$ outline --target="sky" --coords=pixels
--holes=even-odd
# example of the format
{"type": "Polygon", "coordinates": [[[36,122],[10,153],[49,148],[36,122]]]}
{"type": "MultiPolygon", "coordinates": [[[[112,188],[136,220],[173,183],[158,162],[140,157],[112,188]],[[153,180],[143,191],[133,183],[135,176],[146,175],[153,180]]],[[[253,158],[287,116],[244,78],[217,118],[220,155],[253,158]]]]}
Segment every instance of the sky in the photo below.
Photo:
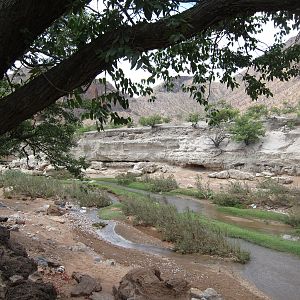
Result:
{"type": "MultiPolygon", "coordinates": [[[[132,80],[134,82],[140,82],[141,79],[147,78],[148,73],[140,69],[138,70],[131,70],[131,64],[127,61],[121,61],[120,66],[123,70],[126,76],[132,80]]],[[[257,36],[257,37],[267,45],[270,46],[274,44],[274,34],[276,33],[276,29],[274,27],[273,23],[269,22],[265,27],[263,32],[257,36]]],[[[104,8],[103,3],[103,1],[99,0],[92,0],[90,4],[91,7],[97,10],[97,9],[101,10],[104,8]]],[[[292,37],[297,35],[297,31],[295,30],[285,37],[285,41],[292,37]]],[[[159,84],[163,81],[156,81],[155,85],[159,84]]],[[[258,54],[253,54],[255,55],[259,55],[262,53],[256,53],[258,54]]],[[[106,78],[109,80],[110,82],[110,78],[106,78]]],[[[187,75],[185,74],[180,74],[183,75],[187,75]]]]}

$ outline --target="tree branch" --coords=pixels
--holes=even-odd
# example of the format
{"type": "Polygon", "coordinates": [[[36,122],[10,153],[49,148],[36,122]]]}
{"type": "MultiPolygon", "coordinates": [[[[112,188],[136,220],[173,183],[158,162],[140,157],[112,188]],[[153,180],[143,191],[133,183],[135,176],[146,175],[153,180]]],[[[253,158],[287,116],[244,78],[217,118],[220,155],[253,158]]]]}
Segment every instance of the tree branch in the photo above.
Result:
{"type": "MultiPolygon", "coordinates": [[[[120,37],[129,37],[129,41],[127,45],[134,50],[142,52],[157,49],[161,49],[172,45],[172,35],[179,32],[184,35],[186,39],[190,38],[199,33],[207,30],[221,21],[241,14],[250,15],[260,11],[271,12],[282,10],[287,10],[295,12],[299,12],[300,8],[300,0],[203,0],[198,4],[182,13],[159,21],[155,23],[143,23],[130,27],[124,27],[113,32],[109,32],[100,36],[92,42],[81,48],[78,52],[45,73],[37,77],[30,82],[13,93],[0,101],[0,135],[12,129],[22,122],[53,103],[59,98],[78,87],[83,85],[110,66],[112,62],[107,62],[102,54],[114,46],[114,41],[120,37]],[[170,27],[170,20],[177,18],[183,19],[191,25],[183,29],[170,27]]],[[[125,54],[120,54],[119,58],[123,56],[125,54]]]]}
{"type": "Polygon", "coordinates": [[[35,39],[50,26],[53,21],[54,21],[66,12],[76,0],[54,0],[50,1],[32,0],[0,0],[0,79],[3,78],[4,73],[9,69],[14,62],[24,54],[35,39]]]}

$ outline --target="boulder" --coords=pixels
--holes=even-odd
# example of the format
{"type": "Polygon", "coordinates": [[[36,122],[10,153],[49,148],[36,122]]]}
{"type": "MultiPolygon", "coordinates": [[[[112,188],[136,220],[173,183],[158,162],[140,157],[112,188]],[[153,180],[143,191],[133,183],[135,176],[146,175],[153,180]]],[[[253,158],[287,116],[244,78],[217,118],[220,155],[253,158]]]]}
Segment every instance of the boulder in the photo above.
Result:
{"type": "Polygon", "coordinates": [[[190,293],[191,299],[212,300],[223,300],[223,299],[220,294],[219,294],[212,288],[207,288],[204,292],[196,288],[191,288],[190,293]]]}
{"type": "Polygon", "coordinates": [[[9,279],[11,283],[15,284],[19,282],[24,280],[24,277],[19,275],[14,275],[9,278],[9,279]]]}
{"type": "Polygon", "coordinates": [[[28,276],[37,270],[37,266],[33,260],[27,257],[19,256],[15,256],[14,254],[6,253],[3,255],[1,255],[0,260],[0,270],[2,271],[2,275],[5,279],[9,279],[11,276],[15,275],[19,275],[25,277],[23,278],[28,278],[28,276]]]}
{"type": "Polygon", "coordinates": [[[47,209],[47,215],[56,216],[61,216],[63,213],[59,207],[55,205],[51,204],[47,209]]]}
{"type": "Polygon", "coordinates": [[[78,284],[72,289],[71,294],[72,297],[88,296],[92,294],[94,292],[98,292],[102,290],[102,286],[101,286],[100,282],[88,275],[75,272],[72,274],[72,278],[74,278],[78,284]]]}
{"type": "Polygon", "coordinates": [[[118,300],[128,299],[143,300],[149,299],[154,300],[158,300],[162,299],[167,300],[179,299],[183,300],[186,299],[190,299],[189,291],[190,287],[189,283],[185,279],[179,278],[175,278],[171,279],[163,280],[160,275],[160,271],[156,268],[138,268],[132,270],[125,275],[122,279],[118,288],[114,287],[113,291],[115,299],[118,300]]]}
{"type": "Polygon", "coordinates": [[[133,170],[129,170],[128,169],[127,174],[131,175],[135,177],[138,177],[143,175],[143,172],[141,170],[137,170],[131,169],[133,170]]]}
{"type": "Polygon", "coordinates": [[[135,164],[133,168],[133,170],[138,170],[142,172],[144,174],[149,173],[153,173],[157,171],[158,169],[158,168],[157,164],[153,163],[145,162],[140,162],[136,164],[135,164]]]}
{"type": "Polygon", "coordinates": [[[230,178],[240,180],[253,180],[255,179],[255,175],[251,173],[238,170],[233,169],[229,169],[231,170],[228,170],[229,176],[230,178]]]}
{"type": "Polygon", "coordinates": [[[18,284],[9,287],[6,292],[5,297],[6,300],[21,300],[19,299],[26,300],[53,300],[57,298],[57,293],[53,285],[52,284],[44,283],[36,283],[28,281],[23,281],[18,284]]]}
{"type": "Polygon", "coordinates": [[[226,170],[218,172],[216,172],[208,174],[208,177],[212,178],[223,179],[227,179],[232,178],[230,179],[245,180],[254,180],[256,176],[251,173],[233,169],[229,169],[231,170],[226,170]]]}
{"type": "Polygon", "coordinates": [[[99,292],[93,292],[91,296],[88,298],[91,300],[114,300],[114,297],[111,295],[107,293],[99,292]]]}
{"type": "Polygon", "coordinates": [[[212,178],[223,179],[229,179],[230,177],[229,173],[226,169],[225,171],[215,172],[208,174],[208,177],[212,178]]]}

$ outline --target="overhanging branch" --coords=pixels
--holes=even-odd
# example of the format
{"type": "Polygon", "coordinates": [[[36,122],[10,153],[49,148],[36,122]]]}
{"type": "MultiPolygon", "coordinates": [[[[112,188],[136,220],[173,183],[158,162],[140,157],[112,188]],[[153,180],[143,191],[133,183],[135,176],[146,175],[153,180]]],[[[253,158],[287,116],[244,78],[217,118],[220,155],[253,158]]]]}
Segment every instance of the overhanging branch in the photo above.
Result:
{"type": "Polygon", "coordinates": [[[69,58],[47,72],[39,76],[10,95],[0,101],[0,135],[12,129],[22,122],[53,103],[59,98],[67,93],[84,84],[93,78],[99,73],[107,69],[109,65],[99,53],[104,53],[112,47],[114,41],[120,36],[125,36],[129,37],[128,46],[139,51],[146,51],[165,48],[172,44],[170,37],[180,29],[169,28],[170,19],[179,18],[186,20],[191,26],[187,27],[181,32],[186,38],[190,38],[201,32],[207,30],[219,22],[228,18],[232,18],[242,13],[246,15],[250,15],[260,11],[271,12],[282,10],[287,10],[295,12],[299,12],[300,8],[300,0],[204,0],[190,9],[175,16],[154,23],[140,24],[130,27],[125,27],[113,32],[109,32],[100,36],[91,43],[86,45],[69,58]]]}

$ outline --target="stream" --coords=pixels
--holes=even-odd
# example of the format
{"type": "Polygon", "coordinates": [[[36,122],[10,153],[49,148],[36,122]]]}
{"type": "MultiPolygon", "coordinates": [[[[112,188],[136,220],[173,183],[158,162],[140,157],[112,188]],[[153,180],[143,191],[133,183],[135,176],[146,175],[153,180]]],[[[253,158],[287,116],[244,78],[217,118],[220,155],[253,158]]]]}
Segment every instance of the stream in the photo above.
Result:
{"type": "MultiPolygon", "coordinates": [[[[236,264],[232,264],[234,268],[242,277],[255,285],[260,290],[275,300],[300,300],[300,260],[297,256],[272,250],[241,240],[236,240],[243,250],[248,250],[251,254],[251,258],[250,262],[244,265],[236,264]]],[[[286,225],[278,223],[273,223],[267,224],[261,221],[255,220],[250,220],[248,222],[243,219],[224,215],[216,211],[213,205],[206,201],[197,200],[187,196],[182,197],[156,194],[130,188],[122,187],[125,190],[150,196],[160,202],[175,205],[179,212],[187,209],[198,212],[210,217],[235,224],[246,228],[260,230],[264,232],[281,234],[287,231],[289,227],[286,225]]],[[[104,228],[96,231],[101,238],[115,245],[125,248],[143,251],[147,253],[156,254],[164,256],[183,259],[190,262],[193,260],[193,255],[182,255],[175,253],[171,250],[151,245],[140,244],[129,241],[115,232],[116,221],[108,221],[108,225],[104,228]]],[[[96,209],[87,211],[89,218],[95,222],[99,221],[96,209]]],[[[199,263],[202,263],[207,265],[211,264],[220,263],[213,259],[209,262],[207,258],[199,263]]],[[[118,201],[116,197],[112,196],[112,202],[118,201]]],[[[120,187],[113,183],[109,183],[111,185],[120,187]]]]}

